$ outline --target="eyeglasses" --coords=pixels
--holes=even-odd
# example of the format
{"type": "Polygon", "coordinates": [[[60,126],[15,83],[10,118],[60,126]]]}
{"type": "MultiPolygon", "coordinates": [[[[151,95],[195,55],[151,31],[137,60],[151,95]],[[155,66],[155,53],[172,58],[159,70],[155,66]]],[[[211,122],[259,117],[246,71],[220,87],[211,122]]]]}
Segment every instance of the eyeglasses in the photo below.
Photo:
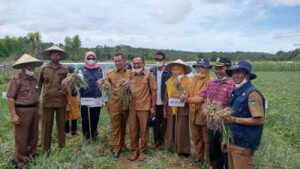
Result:
{"type": "Polygon", "coordinates": [[[87,60],[95,60],[95,58],[87,58],[87,60]]]}
{"type": "Polygon", "coordinates": [[[144,63],[141,62],[136,62],[138,63],[133,63],[133,65],[140,65],[144,63]]]}

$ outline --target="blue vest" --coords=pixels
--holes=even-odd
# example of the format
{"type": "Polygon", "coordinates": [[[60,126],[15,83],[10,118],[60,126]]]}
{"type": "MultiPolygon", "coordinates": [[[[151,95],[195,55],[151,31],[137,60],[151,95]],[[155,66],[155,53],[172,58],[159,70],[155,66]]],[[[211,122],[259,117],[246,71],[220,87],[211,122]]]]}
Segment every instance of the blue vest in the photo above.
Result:
{"type": "MultiPolygon", "coordinates": [[[[230,141],[234,144],[242,147],[251,149],[253,151],[257,149],[260,144],[261,139],[263,130],[263,125],[259,126],[250,126],[238,124],[230,124],[230,128],[233,134],[234,138],[234,139],[230,141]]],[[[232,116],[237,117],[243,118],[247,118],[251,117],[251,114],[248,105],[248,101],[249,95],[252,91],[256,91],[260,93],[250,82],[248,82],[242,86],[238,89],[233,91],[232,95],[229,101],[230,106],[233,110],[233,112],[232,116]]],[[[263,99],[263,107],[265,102],[264,98],[261,93],[261,95],[263,99]]]]}
{"type": "Polygon", "coordinates": [[[102,78],[103,76],[102,69],[100,67],[97,69],[88,69],[85,67],[80,68],[80,69],[83,73],[84,78],[88,84],[90,86],[86,89],[81,88],[80,91],[81,97],[90,97],[92,98],[101,97],[102,95],[99,89],[97,84],[97,80],[102,78]]]}
{"type": "MultiPolygon", "coordinates": [[[[164,70],[162,74],[161,85],[161,98],[163,102],[166,90],[166,86],[165,82],[172,76],[172,73],[167,70],[165,66],[164,65],[164,70]]],[[[152,71],[155,76],[156,80],[157,80],[157,66],[153,67],[150,70],[151,73],[152,71]]]]}

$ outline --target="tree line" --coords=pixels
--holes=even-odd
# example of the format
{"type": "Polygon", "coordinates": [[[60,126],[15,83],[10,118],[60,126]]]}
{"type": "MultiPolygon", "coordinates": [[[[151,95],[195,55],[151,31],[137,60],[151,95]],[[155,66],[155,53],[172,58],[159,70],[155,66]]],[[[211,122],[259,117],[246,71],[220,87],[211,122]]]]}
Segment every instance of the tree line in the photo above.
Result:
{"type": "MultiPolygon", "coordinates": [[[[72,37],[65,37],[64,44],[57,44],[65,50],[70,55],[69,60],[74,61],[82,61],[84,57],[85,52],[91,50],[95,52],[100,61],[112,60],[115,53],[121,52],[126,56],[128,60],[132,59],[135,55],[141,55],[147,60],[152,60],[153,57],[158,50],[159,49],[153,49],[133,47],[126,45],[111,46],[103,45],[98,45],[92,48],[86,48],[82,47],[82,42],[79,35],[76,35],[72,37]]],[[[210,52],[194,52],[175,50],[167,50],[161,49],[161,51],[165,52],[169,60],[181,59],[186,61],[195,60],[200,57],[203,58],[207,58],[213,62],[217,57],[224,56],[231,58],[233,60],[238,60],[245,59],[253,61],[300,61],[300,48],[294,50],[286,52],[280,51],[274,54],[261,52],[244,52],[240,51],[232,52],[218,52],[214,51],[210,52]]],[[[41,42],[41,36],[39,32],[34,32],[32,33],[28,33],[27,36],[18,37],[14,37],[6,36],[0,39],[0,61],[10,61],[15,60],[20,57],[24,53],[28,53],[42,60],[40,53],[47,48],[55,44],[51,42],[41,42]]]]}

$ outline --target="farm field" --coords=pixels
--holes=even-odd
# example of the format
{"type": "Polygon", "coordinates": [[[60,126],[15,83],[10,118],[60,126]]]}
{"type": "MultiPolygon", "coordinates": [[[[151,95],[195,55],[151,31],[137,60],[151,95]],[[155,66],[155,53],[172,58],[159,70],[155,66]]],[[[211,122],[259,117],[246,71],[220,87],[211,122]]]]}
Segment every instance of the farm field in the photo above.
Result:
{"type": "MultiPolygon", "coordinates": [[[[300,72],[277,72],[273,70],[269,72],[257,72],[258,78],[253,82],[256,86],[264,95],[268,102],[268,108],[265,115],[266,118],[265,123],[262,143],[259,149],[255,154],[256,160],[255,169],[298,169],[300,165],[300,92],[299,86],[300,82],[300,72]]],[[[128,153],[122,153],[119,161],[113,160],[109,140],[109,117],[105,108],[101,111],[100,120],[98,128],[99,132],[99,139],[91,145],[87,145],[83,143],[81,134],[71,139],[66,138],[66,147],[62,149],[57,148],[56,132],[55,127],[53,131],[51,153],[48,159],[44,157],[39,146],[35,161],[31,163],[29,167],[35,169],[48,169],[57,168],[70,169],[101,168],[105,169],[114,168],[134,168],[149,169],[168,168],[172,169],[183,168],[206,168],[205,164],[193,164],[193,157],[183,158],[164,150],[160,151],[152,149],[153,137],[151,130],[147,159],[142,163],[136,162],[131,162],[127,160],[128,153]]],[[[9,112],[5,100],[1,98],[0,101],[0,169],[9,169],[15,167],[13,162],[14,156],[13,131],[9,112]]],[[[0,88],[1,92],[6,90],[6,83],[1,83],[0,88]]],[[[129,138],[127,137],[127,146],[130,146],[129,138]]],[[[81,129],[81,124],[78,128],[81,129]]]]}

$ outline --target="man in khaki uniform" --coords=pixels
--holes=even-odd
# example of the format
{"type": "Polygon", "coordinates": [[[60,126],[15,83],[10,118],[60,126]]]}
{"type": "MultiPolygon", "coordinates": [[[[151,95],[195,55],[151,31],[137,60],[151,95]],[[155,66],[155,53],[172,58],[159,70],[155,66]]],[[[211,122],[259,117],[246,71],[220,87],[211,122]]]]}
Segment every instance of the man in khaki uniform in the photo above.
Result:
{"type": "Polygon", "coordinates": [[[147,125],[147,121],[149,117],[149,110],[150,112],[150,118],[154,117],[156,112],[156,97],[157,84],[153,73],[149,72],[144,69],[144,59],[139,56],[133,59],[133,67],[135,71],[131,76],[131,100],[129,117],[130,131],[130,138],[131,144],[132,154],[129,160],[133,161],[137,159],[138,155],[141,162],[146,158],[145,150],[146,152],[148,142],[149,134],[149,129],[147,125]],[[139,147],[139,132],[140,131],[141,144],[139,147]]]}
{"type": "Polygon", "coordinates": [[[54,112],[56,112],[56,121],[58,133],[58,147],[61,148],[65,146],[65,135],[64,131],[65,125],[65,114],[66,110],[70,110],[71,106],[71,92],[70,87],[66,87],[62,86],[62,80],[66,77],[68,73],[68,69],[60,64],[60,60],[66,59],[68,56],[66,52],[57,46],[52,46],[43,52],[43,57],[47,59],[51,60],[51,62],[42,68],[39,74],[38,78],[39,90],[43,87],[42,106],[43,115],[42,132],[41,145],[42,143],[42,151],[46,153],[50,151],[51,140],[52,128],[53,126],[54,112]]]}
{"type": "Polygon", "coordinates": [[[111,96],[108,101],[108,107],[110,118],[110,124],[111,146],[112,144],[114,155],[113,153],[114,158],[119,158],[121,149],[123,148],[123,149],[127,150],[126,144],[125,143],[126,127],[128,116],[129,110],[128,112],[129,105],[123,102],[121,98],[122,88],[120,85],[120,80],[129,80],[130,78],[130,71],[125,68],[125,58],[123,54],[119,53],[118,53],[114,56],[114,60],[116,68],[107,74],[107,75],[106,79],[110,82],[111,86],[112,92],[111,96]]]}
{"type": "Polygon", "coordinates": [[[13,66],[13,68],[18,69],[22,69],[21,73],[12,77],[9,81],[7,90],[8,104],[9,109],[11,113],[12,121],[14,129],[15,148],[16,164],[18,168],[26,168],[27,163],[30,161],[35,154],[36,147],[38,142],[38,123],[41,116],[39,105],[39,97],[37,91],[37,79],[33,76],[35,67],[42,65],[42,62],[35,58],[25,53],[13,66]]]}
{"type": "MultiPolygon", "coordinates": [[[[205,152],[206,162],[209,166],[210,165],[209,158],[209,151],[208,134],[208,130],[207,126],[206,117],[202,116],[201,113],[200,104],[189,104],[190,125],[192,137],[193,141],[195,145],[196,158],[193,162],[200,162],[203,158],[205,152]]],[[[188,93],[190,97],[196,96],[197,95],[202,91],[204,90],[206,86],[213,78],[209,75],[209,71],[211,67],[208,60],[203,58],[198,58],[197,63],[192,66],[195,70],[195,76],[189,79],[189,88],[188,93]]]]}

